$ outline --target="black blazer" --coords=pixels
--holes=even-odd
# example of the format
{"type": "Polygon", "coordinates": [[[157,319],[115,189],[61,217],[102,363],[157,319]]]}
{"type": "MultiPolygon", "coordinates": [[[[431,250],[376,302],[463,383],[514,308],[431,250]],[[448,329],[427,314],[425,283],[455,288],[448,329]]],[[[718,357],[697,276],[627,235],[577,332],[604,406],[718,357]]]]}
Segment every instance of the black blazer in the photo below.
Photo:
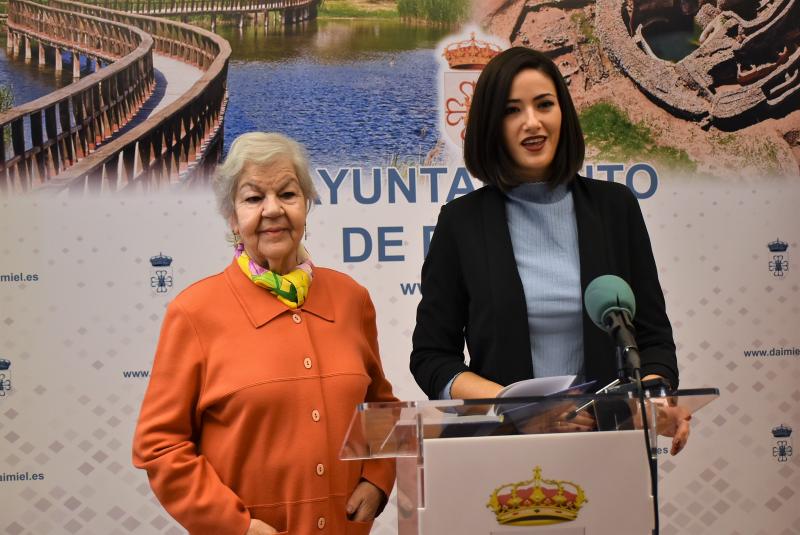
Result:
{"type": "MultiPolygon", "coordinates": [[[[496,187],[486,186],[455,200],[442,208],[422,271],[421,286],[422,298],[417,311],[410,368],[417,382],[430,399],[438,398],[442,390],[457,373],[468,370],[504,386],[533,376],[527,311],[523,287],[515,261],[507,222],[504,195],[496,187]],[[471,363],[466,366],[463,349],[466,340],[471,363]]],[[[675,389],[679,384],[674,342],[647,230],[637,200],[629,189],[621,184],[578,177],[571,184],[577,222],[582,293],[595,277],[605,274],[618,275],[630,284],[637,302],[634,324],[642,361],[642,376],[653,373],[665,377],[675,389]]],[[[604,385],[616,378],[614,347],[608,335],[593,323],[583,310],[584,366],[586,377],[604,385]]]]}

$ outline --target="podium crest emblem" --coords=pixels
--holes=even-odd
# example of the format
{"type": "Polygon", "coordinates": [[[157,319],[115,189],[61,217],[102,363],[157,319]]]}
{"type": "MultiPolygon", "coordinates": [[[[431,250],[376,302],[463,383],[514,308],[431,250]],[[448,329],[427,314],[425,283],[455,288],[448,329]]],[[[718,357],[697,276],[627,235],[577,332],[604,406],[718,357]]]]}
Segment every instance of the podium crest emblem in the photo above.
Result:
{"type": "Polygon", "coordinates": [[[487,507],[495,514],[498,525],[529,526],[555,524],[576,520],[580,510],[588,501],[581,486],[573,482],[551,479],[543,479],[541,466],[536,466],[533,471],[533,479],[501,485],[492,492],[487,507]]]}

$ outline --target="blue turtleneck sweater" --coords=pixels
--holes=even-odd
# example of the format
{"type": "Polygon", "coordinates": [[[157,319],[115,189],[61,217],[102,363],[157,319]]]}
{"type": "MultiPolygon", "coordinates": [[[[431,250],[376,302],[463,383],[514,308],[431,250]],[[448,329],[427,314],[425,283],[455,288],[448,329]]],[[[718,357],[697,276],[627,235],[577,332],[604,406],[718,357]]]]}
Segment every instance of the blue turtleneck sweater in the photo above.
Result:
{"type": "MultiPolygon", "coordinates": [[[[565,375],[583,375],[582,303],[577,228],[573,198],[568,188],[563,185],[551,190],[547,183],[527,183],[514,188],[506,195],[506,212],[515,260],[522,283],[527,307],[534,377],[565,375]]],[[[442,392],[442,399],[449,399],[454,376],[442,392]]]]}

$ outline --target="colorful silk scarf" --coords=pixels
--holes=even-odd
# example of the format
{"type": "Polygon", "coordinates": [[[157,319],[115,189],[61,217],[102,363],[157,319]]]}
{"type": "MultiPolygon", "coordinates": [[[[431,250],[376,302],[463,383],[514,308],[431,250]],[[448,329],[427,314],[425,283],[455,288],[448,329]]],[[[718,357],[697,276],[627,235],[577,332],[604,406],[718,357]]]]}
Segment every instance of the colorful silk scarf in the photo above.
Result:
{"type": "Polygon", "coordinates": [[[296,269],[285,275],[280,275],[262,267],[252,260],[245,251],[243,243],[236,244],[235,257],[236,261],[241,269],[255,284],[268,290],[282,302],[293,309],[303,305],[313,278],[313,264],[309,258],[302,262],[296,269]]]}

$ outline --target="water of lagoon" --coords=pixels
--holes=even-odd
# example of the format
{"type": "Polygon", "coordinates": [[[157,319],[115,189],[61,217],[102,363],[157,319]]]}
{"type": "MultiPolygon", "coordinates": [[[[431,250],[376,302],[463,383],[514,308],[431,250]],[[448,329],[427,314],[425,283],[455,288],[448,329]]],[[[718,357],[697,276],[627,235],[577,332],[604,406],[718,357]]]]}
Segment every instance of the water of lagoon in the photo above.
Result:
{"type": "MultiPolygon", "coordinates": [[[[0,36],[0,85],[10,86],[14,97],[14,104],[19,105],[36,99],[73,82],[71,60],[69,55],[63,55],[63,71],[57,74],[53,67],[52,51],[48,51],[47,66],[38,66],[38,50],[35,45],[32,49],[33,58],[29,60],[24,60],[24,49],[20,49],[20,55],[16,57],[6,49],[6,35],[3,31],[0,36]]],[[[81,75],[86,76],[92,72],[89,64],[82,60],[81,65],[81,75]]]]}
{"type": "Polygon", "coordinates": [[[278,131],[294,137],[307,146],[314,165],[357,165],[418,162],[436,142],[438,68],[433,48],[447,32],[440,29],[409,26],[393,21],[343,20],[310,21],[304,29],[265,32],[262,25],[247,24],[242,30],[232,26],[218,26],[217,32],[231,42],[233,51],[228,74],[229,103],[225,128],[226,146],[238,135],[251,130],[278,131]]]}

